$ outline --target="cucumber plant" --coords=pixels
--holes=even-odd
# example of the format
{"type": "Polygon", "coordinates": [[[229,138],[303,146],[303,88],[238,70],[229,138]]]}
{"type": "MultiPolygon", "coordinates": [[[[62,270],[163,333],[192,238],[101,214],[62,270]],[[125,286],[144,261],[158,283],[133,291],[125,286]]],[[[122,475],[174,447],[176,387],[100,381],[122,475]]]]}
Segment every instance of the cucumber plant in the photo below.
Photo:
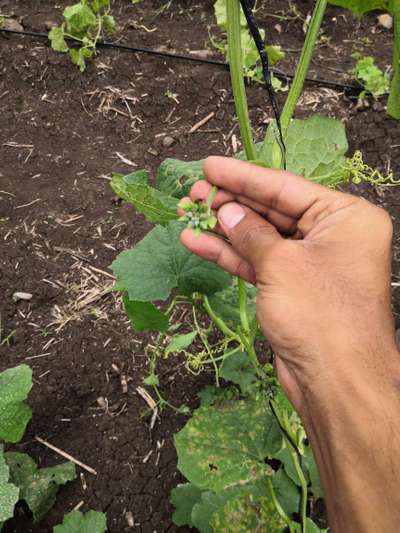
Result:
{"type": "MultiPolygon", "coordinates": [[[[273,532],[288,530],[293,533],[322,531],[310,517],[311,504],[323,496],[315,462],[300,421],[277,382],[271,357],[256,348],[262,337],[256,320],[255,305],[256,289],[240,279],[234,279],[218,267],[193,255],[180,244],[179,237],[185,225],[200,231],[212,230],[216,222],[211,209],[212,197],[203,205],[189,204],[181,221],[176,214],[177,205],[197,180],[204,179],[201,161],[185,162],[169,158],[159,166],[155,187],[151,186],[147,171],[137,171],[125,176],[114,174],[111,183],[112,190],[157,226],[133,248],[122,252],[111,265],[116,278],[115,289],[122,293],[124,306],[134,331],[153,331],[154,341],[148,344],[149,374],[143,381],[154,389],[160,407],[170,405],[162,395],[162,385],[157,374],[158,360],[180,354],[184,357],[187,370],[195,375],[210,366],[215,372],[215,385],[202,390],[200,406],[175,438],[179,469],[189,482],[175,488],[170,498],[176,509],[173,516],[174,524],[195,527],[202,533],[228,531],[244,533],[262,530],[273,532]],[[181,325],[173,319],[183,307],[190,320],[181,325]]],[[[384,176],[364,164],[360,151],[347,158],[348,145],[344,125],[336,119],[315,115],[303,120],[292,119],[301,93],[327,5],[327,0],[317,0],[295,76],[283,109],[280,114],[268,83],[268,72],[264,72],[275,119],[261,142],[255,143],[250,123],[243,74],[241,5],[253,26],[253,22],[248,0],[226,0],[226,26],[232,89],[244,150],[235,156],[265,166],[287,169],[326,186],[333,187],[350,181],[395,184],[394,176],[384,176]]],[[[264,46],[254,30],[260,51],[264,46]]]]}
{"type": "Polygon", "coordinates": [[[72,62],[78,66],[81,72],[84,72],[86,68],[86,60],[91,58],[95,54],[97,44],[104,32],[112,33],[115,29],[115,23],[114,19],[110,14],[110,0],[80,0],[79,2],[65,8],[63,15],[64,20],[62,24],[52,29],[49,33],[49,38],[52,48],[56,51],[65,53],[69,53],[72,62]],[[73,45],[69,46],[71,40],[73,45]]]}
{"type": "MultiPolygon", "coordinates": [[[[37,464],[28,454],[5,450],[5,445],[18,443],[22,438],[32,415],[31,409],[25,401],[32,387],[32,370],[26,365],[21,365],[0,373],[0,533],[8,520],[13,517],[15,505],[20,501],[24,501],[32,513],[34,523],[39,522],[54,505],[59,487],[73,480],[77,477],[75,466],[72,462],[63,463],[52,467],[38,468],[37,464]]],[[[105,533],[105,515],[93,512],[89,514],[93,520],[91,529],[85,529],[81,526],[74,529],[68,529],[61,526],[54,528],[57,533],[72,531],[76,533],[87,531],[94,533],[105,533]],[[95,523],[95,515],[99,524],[104,522],[104,529],[94,527],[95,523]]],[[[80,517],[75,517],[75,524],[80,525],[80,517]]],[[[65,525],[69,524],[67,516],[65,520],[65,525]]]]}
{"type": "Polygon", "coordinates": [[[393,71],[390,89],[387,111],[390,116],[396,119],[400,120],[400,0],[328,0],[331,4],[343,7],[352,11],[360,17],[369,11],[380,9],[386,10],[393,16],[394,24],[394,35],[393,58],[392,67],[393,65],[393,71]]]}

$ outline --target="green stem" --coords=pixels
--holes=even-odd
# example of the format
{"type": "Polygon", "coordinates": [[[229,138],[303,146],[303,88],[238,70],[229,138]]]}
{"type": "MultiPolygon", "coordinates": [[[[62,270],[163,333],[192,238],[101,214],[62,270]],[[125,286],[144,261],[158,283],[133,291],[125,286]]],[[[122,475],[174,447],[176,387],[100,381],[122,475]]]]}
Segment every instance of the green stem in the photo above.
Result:
{"type": "Polygon", "coordinates": [[[248,318],[247,299],[247,293],[245,281],[239,278],[238,279],[238,287],[239,307],[239,311],[241,323],[242,331],[245,336],[248,337],[250,333],[250,326],[248,318]]]}
{"type": "Polygon", "coordinates": [[[227,27],[228,49],[228,59],[230,68],[231,82],[233,94],[235,102],[236,113],[238,118],[241,135],[247,159],[250,160],[255,160],[256,158],[252,135],[247,103],[243,73],[243,58],[241,45],[240,6],[239,0],[227,0],[226,4],[227,8],[227,27]]]}
{"type": "Polygon", "coordinates": [[[237,342],[241,344],[241,339],[238,334],[228,327],[227,325],[212,309],[207,296],[205,294],[203,297],[203,302],[204,308],[211,319],[214,323],[228,339],[236,340],[237,342]]]}
{"type": "Polygon", "coordinates": [[[391,89],[389,97],[387,110],[389,115],[394,118],[400,120],[400,0],[391,0],[391,9],[394,20],[394,41],[393,64],[393,78],[391,84],[391,89]]]}
{"type": "Polygon", "coordinates": [[[311,61],[313,53],[320,29],[327,5],[327,0],[317,0],[307,33],[294,79],[292,84],[282,112],[281,119],[282,130],[285,138],[288,127],[292,118],[299,98],[303,89],[304,84],[311,61]]]}
{"type": "Polygon", "coordinates": [[[275,401],[271,400],[270,404],[273,412],[280,426],[286,446],[289,452],[295,469],[300,482],[301,490],[301,506],[300,511],[302,527],[302,532],[306,533],[307,506],[308,498],[308,492],[307,483],[301,466],[300,459],[299,444],[296,440],[297,436],[291,427],[287,412],[285,411],[282,413],[275,401]]]}
{"type": "Polygon", "coordinates": [[[270,494],[272,501],[273,502],[278,513],[284,521],[289,528],[290,532],[294,531],[293,530],[292,526],[292,522],[288,516],[283,509],[279,501],[276,496],[272,483],[270,476],[267,481],[267,483],[270,494]]]}

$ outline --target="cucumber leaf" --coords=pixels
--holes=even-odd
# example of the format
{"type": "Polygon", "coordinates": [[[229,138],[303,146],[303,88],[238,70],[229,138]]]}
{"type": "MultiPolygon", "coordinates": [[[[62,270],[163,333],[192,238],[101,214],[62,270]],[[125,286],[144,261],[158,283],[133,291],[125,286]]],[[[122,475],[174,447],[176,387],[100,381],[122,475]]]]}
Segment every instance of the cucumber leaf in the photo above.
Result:
{"type": "Polygon", "coordinates": [[[137,332],[150,331],[158,331],[163,332],[167,330],[169,325],[169,321],[168,316],[155,307],[152,303],[148,302],[133,301],[124,295],[123,300],[124,308],[131,323],[133,330],[137,332]]]}
{"type": "Polygon", "coordinates": [[[237,352],[225,359],[220,367],[219,372],[220,376],[225,380],[237,384],[240,388],[241,392],[244,394],[251,392],[257,379],[253,366],[247,353],[241,352],[237,352]]]}
{"type": "Polygon", "coordinates": [[[149,222],[156,223],[165,224],[172,220],[176,220],[178,218],[176,211],[178,200],[167,195],[148,185],[145,172],[141,171],[136,172],[123,177],[119,174],[114,174],[110,184],[113,191],[125,201],[132,204],[138,212],[142,213],[149,222]]]}
{"type": "MultiPolygon", "coordinates": [[[[345,155],[348,149],[348,144],[344,125],[337,119],[315,115],[305,120],[294,119],[288,127],[285,140],[287,151],[287,170],[327,186],[333,186],[347,179],[347,175],[343,168],[345,161],[345,155]]],[[[271,127],[267,133],[261,155],[262,161],[268,166],[272,166],[271,156],[274,137],[271,127]]]]}
{"type": "Polygon", "coordinates": [[[62,525],[58,525],[53,529],[53,533],[106,533],[107,530],[106,515],[100,512],[90,511],[85,514],[78,511],[73,511],[64,516],[62,525]]]}
{"type": "Polygon", "coordinates": [[[182,526],[186,525],[193,527],[194,525],[192,521],[192,511],[195,504],[201,499],[202,491],[192,484],[189,483],[179,485],[171,491],[170,501],[175,508],[175,510],[172,516],[173,523],[178,526],[182,526]]]}
{"type": "Polygon", "coordinates": [[[389,0],[329,0],[329,3],[333,5],[342,7],[353,11],[356,15],[360,17],[367,12],[378,9],[384,9],[389,10],[389,0]]]}
{"type": "Polygon", "coordinates": [[[0,440],[15,443],[20,441],[25,431],[27,425],[32,415],[31,409],[24,402],[30,392],[32,385],[32,370],[26,365],[21,365],[0,373],[0,440]]]}
{"type": "Polygon", "coordinates": [[[254,400],[243,400],[212,406],[199,408],[181,431],[175,435],[175,445],[178,457],[178,468],[187,479],[201,489],[207,489],[219,492],[236,484],[243,484],[255,481],[271,473],[269,468],[265,463],[265,458],[275,455],[282,445],[282,439],[279,427],[270,409],[266,398],[261,398],[254,400]]]}
{"type": "Polygon", "coordinates": [[[175,221],[168,223],[165,227],[157,226],[138,244],[132,249],[122,252],[111,265],[113,271],[116,277],[115,289],[128,292],[129,299],[145,302],[167,299],[173,289],[177,288],[179,292],[186,294],[197,292],[208,294],[222,290],[231,284],[231,277],[218,267],[199,258],[187,250],[180,242],[179,238],[184,225],[175,221]]]}
{"type": "Polygon", "coordinates": [[[289,517],[298,512],[300,504],[300,491],[296,485],[286,474],[283,468],[281,468],[272,476],[272,485],[276,496],[284,511],[289,517]]]}
{"type": "Polygon", "coordinates": [[[273,504],[266,496],[257,501],[252,494],[242,494],[240,497],[228,500],[226,504],[213,515],[211,523],[213,533],[224,533],[228,531],[231,533],[252,533],[256,531],[264,531],[270,533],[282,533],[286,525],[273,504]],[[260,505],[258,512],[255,507],[257,503],[260,505]]]}
{"type": "Polygon", "coordinates": [[[165,356],[167,356],[171,353],[178,353],[185,350],[187,348],[192,344],[197,335],[197,331],[193,331],[186,334],[177,335],[172,338],[165,351],[165,356]]]}
{"type": "Polygon", "coordinates": [[[204,178],[203,171],[203,161],[197,161],[187,162],[169,158],[162,162],[158,170],[156,181],[156,186],[158,190],[170,196],[180,199],[189,194],[191,186],[197,181],[204,178]]]}
{"type": "Polygon", "coordinates": [[[59,487],[76,478],[76,472],[74,464],[68,462],[53,467],[43,468],[39,469],[33,459],[26,454],[14,452],[9,452],[5,454],[6,463],[10,469],[10,481],[20,489],[20,499],[25,500],[33,514],[34,521],[36,522],[42,519],[45,514],[53,507],[59,487]]]}
{"type": "Polygon", "coordinates": [[[19,499],[19,488],[9,482],[9,468],[5,461],[2,444],[0,446],[0,532],[2,523],[12,517],[14,513],[14,509],[15,505],[19,499]]]}

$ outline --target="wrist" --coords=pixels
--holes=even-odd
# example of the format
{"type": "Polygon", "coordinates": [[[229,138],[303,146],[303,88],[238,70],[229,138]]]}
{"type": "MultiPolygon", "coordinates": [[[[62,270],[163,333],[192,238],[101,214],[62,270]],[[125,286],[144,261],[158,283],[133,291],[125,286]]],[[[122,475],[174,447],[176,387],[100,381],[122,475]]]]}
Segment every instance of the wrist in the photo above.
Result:
{"type": "Polygon", "coordinates": [[[325,383],[325,389],[323,395],[319,389],[311,388],[305,392],[301,416],[314,451],[326,497],[331,530],[340,532],[348,529],[348,516],[352,513],[353,532],[385,531],[389,533],[396,531],[398,521],[394,527],[393,520],[399,518],[393,510],[398,506],[396,489],[400,472],[400,456],[396,439],[400,432],[400,379],[399,356],[397,349],[389,352],[375,354],[376,367],[373,372],[362,370],[354,371],[351,364],[341,372],[337,372],[329,384],[325,383]],[[382,500],[382,489],[385,489],[385,501],[380,514],[371,520],[371,508],[382,500]]]}

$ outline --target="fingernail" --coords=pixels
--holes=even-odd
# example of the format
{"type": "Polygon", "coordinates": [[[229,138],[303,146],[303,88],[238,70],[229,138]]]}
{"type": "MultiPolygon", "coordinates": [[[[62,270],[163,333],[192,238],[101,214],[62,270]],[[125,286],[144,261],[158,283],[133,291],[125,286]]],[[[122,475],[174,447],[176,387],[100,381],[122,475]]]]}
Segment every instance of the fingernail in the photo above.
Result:
{"type": "Polygon", "coordinates": [[[221,207],[218,212],[218,217],[222,226],[228,229],[233,229],[245,216],[245,212],[243,208],[239,204],[235,203],[228,203],[221,207]]]}

